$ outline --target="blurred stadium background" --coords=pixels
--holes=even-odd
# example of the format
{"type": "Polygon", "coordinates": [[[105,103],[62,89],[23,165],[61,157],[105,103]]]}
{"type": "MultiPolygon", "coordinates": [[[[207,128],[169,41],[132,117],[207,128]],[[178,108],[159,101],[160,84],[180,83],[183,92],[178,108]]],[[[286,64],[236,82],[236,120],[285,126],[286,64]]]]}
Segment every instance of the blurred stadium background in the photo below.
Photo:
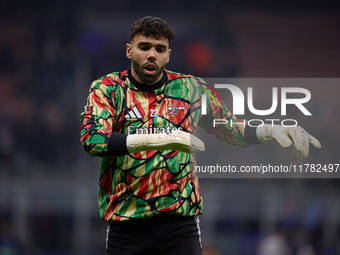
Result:
{"type": "MultiPolygon", "coordinates": [[[[33,255],[75,255],[104,254],[106,224],[100,220],[97,207],[97,185],[99,160],[86,155],[79,142],[79,115],[84,106],[91,81],[107,73],[126,69],[129,63],[125,56],[125,44],[128,40],[130,24],[138,18],[147,15],[159,16],[167,20],[176,30],[177,38],[171,45],[173,51],[168,69],[208,77],[340,77],[340,6],[338,1],[293,1],[243,0],[239,1],[199,0],[157,2],[89,0],[60,1],[16,1],[2,0],[0,8],[0,202],[0,255],[28,254],[33,255]]],[[[338,179],[201,179],[201,187],[205,203],[205,212],[201,218],[203,235],[204,254],[259,255],[309,255],[318,254],[331,255],[340,254],[340,187],[338,179]],[[273,248],[277,253],[264,252],[273,248]]],[[[338,163],[339,151],[335,142],[339,142],[338,129],[333,127],[327,138],[333,140],[333,147],[325,147],[322,152],[330,163],[338,163]]],[[[338,102],[330,113],[325,125],[335,127],[339,124],[340,106],[338,102]]],[[[324,92],[320,85],[319,95],[324,92]]]]}

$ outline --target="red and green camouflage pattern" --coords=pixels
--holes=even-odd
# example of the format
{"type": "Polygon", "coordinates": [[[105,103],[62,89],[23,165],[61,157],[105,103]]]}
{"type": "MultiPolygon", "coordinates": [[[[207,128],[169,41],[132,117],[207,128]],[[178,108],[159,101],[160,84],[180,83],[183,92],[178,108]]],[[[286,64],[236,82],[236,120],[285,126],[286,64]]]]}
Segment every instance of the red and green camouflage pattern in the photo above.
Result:
{"type": "Polygon", "coordinates": [[[229,143],[247,145],[244,139],[244,127],[240,125],[221,125],[212,128],[212,118],[224,118],[236,122],[237,120],[221,101],[216,92],[201,79],[190,75],[184,75],[166,70],[168,82],[153,92],[144,92],[135,87],[129,79],[128,71],[111,73],[93,82],[91,86],[87,104],[81,116],[82,125],[81,130],[81,142],[90,155],[101,157],[99,188],[99,207],[101,217],[106,221],[121,221],[136,218],[146,218],[165,213],[187,216],[198,215],[202,213],[203,205],[197,175],[195,171],[195,155],[177,151],[146,151],[120,156],[109,156],[108,151],[108,141],[111,133],[115,132],[127,134],[137,133],[142,134],[152,133],[169,132],[173,129],[179,129],[194,134],[195,129],[198,125],[225,141],[229,143]],[[201,115],[201,94],[207,91],[215,98],[207,97],[207,115],[201,115]]]}

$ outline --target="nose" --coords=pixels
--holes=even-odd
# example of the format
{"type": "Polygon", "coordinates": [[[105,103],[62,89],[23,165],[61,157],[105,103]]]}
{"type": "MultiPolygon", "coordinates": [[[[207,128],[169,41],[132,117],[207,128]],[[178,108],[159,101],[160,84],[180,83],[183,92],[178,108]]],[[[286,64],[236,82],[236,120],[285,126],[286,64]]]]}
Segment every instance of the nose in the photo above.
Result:
{"type": "Polygon", "coordinates": [[[156,50],[153,48],[151,48],[148,53],[148,55],[147,59],[151,61],[155,61],[156,59],[156,50]]]}

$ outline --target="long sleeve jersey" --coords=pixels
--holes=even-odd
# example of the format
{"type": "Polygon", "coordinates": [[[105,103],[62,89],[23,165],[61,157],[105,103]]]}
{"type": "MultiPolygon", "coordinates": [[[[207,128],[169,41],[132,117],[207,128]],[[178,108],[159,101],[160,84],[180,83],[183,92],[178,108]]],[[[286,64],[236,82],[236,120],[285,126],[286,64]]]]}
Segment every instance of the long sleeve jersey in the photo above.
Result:
{"type": "Polygon", "coordinates": [[[144,134],[169,133],[176,128],[194,134],[195,128],[200,126],[224,141],[232,144],[247,145],[245,138],[245,129],[243,125],[231,125],[238,121],[219,98],[216,92],[201,79],[193,76],[176,73],[166,70],[163,74],[163,79],[150,91],[147,85],[138,84],[132,77],[128,70],[121,72],[111,73],[94,81],[91,86],[87,103],[84,111],[81,115],[81,141],[86,151],[92,156],[101,156],[98,203],[101,217],[107,221],[122,221],[137,218],[146,218],[166,213],[187,216],[202,214],[203,205],[197,175],[195,171],[195,155],[178,151],[158,151],[152,150],[129,154],[125,148],[116,149],[112,147],[112,141],[118,138],[117,134],[127,135],[132,134],[144,134]],[[201,97],[203,93],[207,94],[206,114],[202,115],[202,102],[201,97]],[[213,127],[212,119],[225,119],[229,121],[225,124],[213,127]]]}

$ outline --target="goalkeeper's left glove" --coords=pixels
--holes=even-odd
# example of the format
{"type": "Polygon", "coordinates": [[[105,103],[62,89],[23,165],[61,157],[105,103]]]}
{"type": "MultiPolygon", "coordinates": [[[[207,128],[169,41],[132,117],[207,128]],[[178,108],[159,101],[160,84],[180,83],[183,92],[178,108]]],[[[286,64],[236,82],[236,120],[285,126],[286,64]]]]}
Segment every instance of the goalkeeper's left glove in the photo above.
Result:
{"type": "Polygon", "coordinates": [[[309,142],[315,147],[319,149],[322,147],[319,141],[302,128],[300,126],[292,127],[285,127],[278,125],[265,124],[256,128],[256,134],[260,142],[267,142],[271,141],[275,139],[282,147],[288,147],[293,144],[292,155],[297,158],[300,155],[304,157],[307,157],[309,153],[309,142]]]}

